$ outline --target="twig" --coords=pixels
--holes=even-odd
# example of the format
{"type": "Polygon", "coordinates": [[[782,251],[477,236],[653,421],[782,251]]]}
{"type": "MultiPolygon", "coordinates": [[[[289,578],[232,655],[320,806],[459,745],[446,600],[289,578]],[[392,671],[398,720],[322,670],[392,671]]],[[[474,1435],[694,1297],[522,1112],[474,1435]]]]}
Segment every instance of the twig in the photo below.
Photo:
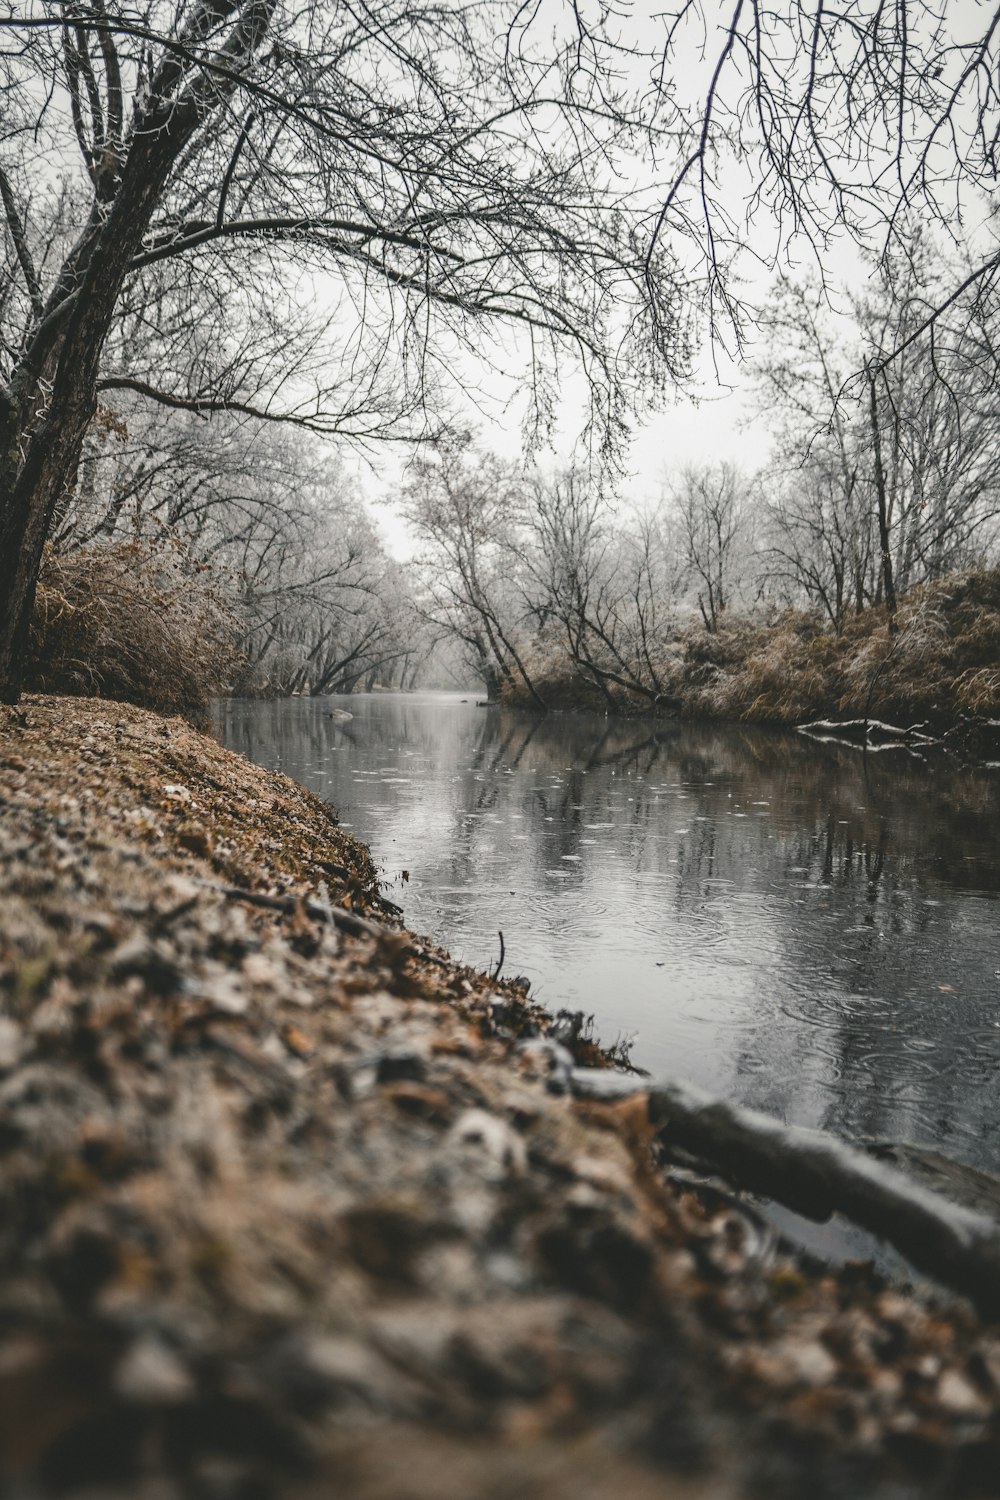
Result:
{"type": "MultiPolygon", "coordinates": [[[[339,930],[353,936],[367,936],[380,940],[394,935],[393,929],[360,916],[343,908],[329,906],[299,898],[274,896],[237,887],[225,887],[201,880],[195,882],[207,890],[233,900],[241,900],[251,905],[288,914],[301,907],[310,918],[329,922],[339,930]]],[[[402,955],[444,968],[451,968],[451,961],[409,943],[400,950],[402,955]]]]}
{"type": "Polygon", "coordinates": [[[504,962],[505,950],[504,937],[502,931],[498,931],[498,935],[500,944],[500,955],[496,965],[490,977],[494,982],[498,979],[504,962]]]}
{"type": "Polygon", "coordinates": [[[391,929],[342,908],[325,905],[298,897],[278,897],[238,887],[227,887],[199,881],[205,888],[229,899],[243,901],[251,905],[288,914],[300,908],[311,918],[328,922],[339,930],[353,936],[367,936],[379,940],[391,935],[391,929]]]}

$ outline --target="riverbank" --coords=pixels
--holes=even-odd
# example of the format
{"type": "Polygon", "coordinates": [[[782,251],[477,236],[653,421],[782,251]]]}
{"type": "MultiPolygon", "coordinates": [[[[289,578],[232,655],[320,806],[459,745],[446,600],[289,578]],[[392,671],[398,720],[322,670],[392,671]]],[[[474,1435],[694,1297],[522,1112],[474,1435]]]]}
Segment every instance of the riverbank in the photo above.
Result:
{"type": "Polygon", "coordinates": [[[707,1198],[665,1178],[642,1096],[617,1104],[578,1103],[563,1092],[562,1059],[542,1011],[403,930],[379,894],[368,853],[336,826],[324,804],[284,777],[252,766],[177,720],[102,701],[30,698],[0,719],[0,1390],[0,1470],[7,1493],[152,1496],[347,1495],[402,1500],[521,1496],[798,1495],[806,1483],[820,1496],[992,1494],[1000,1450],[1000,1336],[962,1308],[936,1309],[880,1287],[866,1273],[814,1274],[782,1258],[725,1192],[707,1198]]]}
{"type": "MultiPolygon", "coordinates": [[[[645,664],[634,673],[649,689],[645,695],[571,664],[554,650],[527,657],[536,691],[549,707],[639,713],[663,710],[688,716],[795,725],[818,719],[880,718],[905,727],[920,722],[937,733],[959,730],[966,720],[1000,718],[1000,569],[956,573],[914,591],[899,602],[896,635],[890,635],[884,607],[846,617],[839,633],[815,613],[790,610],[771,621],[727,612],[711,632],[698,623],[685,626],[655,652],[655,679],[645,664]]],[[[538,704],[511,680],[504,692],[527,708],[538,704]]],[[[620,679],[622,665],[611,663],[620,679]]]]}

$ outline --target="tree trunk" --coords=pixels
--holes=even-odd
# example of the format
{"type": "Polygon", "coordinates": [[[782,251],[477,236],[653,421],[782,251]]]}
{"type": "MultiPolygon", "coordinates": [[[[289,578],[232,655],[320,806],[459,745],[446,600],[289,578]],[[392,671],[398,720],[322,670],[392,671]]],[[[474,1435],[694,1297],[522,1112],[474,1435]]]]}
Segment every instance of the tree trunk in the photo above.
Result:
{"type": "Polygon", "coordinates": [[[87,368],[65,359],[60,364],[49,408],[29,438],[24,464],[18,463],[22,430],[14,417],[11,438],[5,445],[4,462],[0,477],[0,701],[15,703],[20,694],[26,662],[31,618],[43,552],[58,502],[73,473],[94,407],[94,371],[89,381],[87,368]]]}
{"type": "Polygon", "coordinates": [[[135,123],[126,159],[96,186],[91,218],[66,261],[13,378],[0,401],[0,701],[16,703],[22,687],[32,611],[43,552],[60,499],[75,474],[86,432],[96,407],[96,385],[101,357],[121,290],[179,155],[199,125],[235,90],[235,69],[261,44],[270,23],[274,0],[263,0],[242,18],[233,0],[215,0],[197,12],[184,36],[191,41],[232,17],[235,28],[221,49],[234,71],[234,81],[186,79],[185,64],[169,52],[151,83],[146,111],[135,123]]]}
{"type": "MultiPolygon", "coordinates": [[[[143,152],[101,230],[79,247],[80,279],[70,308],[61,314],[65,325],[44,361],[55,368],[51,394],[39,416],[35,415],[36,399],[10,403],[0,474],[0,701],[16,703],[22,686],[33,605],[42,557],[58,503],[74,476],[87,429],[96,408],[96,384],[100,359],[123,282],[155,208],[172,160],[162,161],[159,174],[143,152]],[[138,178],[141,167],[150,171],[145,183],[138,178]]],[[[44,355],[39,348],[25,356],[31,363],[21,376],[34,397],[38,381],[31,381],[31,364],[39,374],[44,355]]]]}
{"type": "Polygon", "coordinates": [[[896,635],[898,628],[896,618],[897,605],[890,543],[885,475],[882,457],[881,433],[878,415],[874,371],[868,370],[870,402],[870,413],[874,459],[874,472],[876,492],[881,560],[881,576],[888,619],[888,632],[890,636],[896,635]]]}

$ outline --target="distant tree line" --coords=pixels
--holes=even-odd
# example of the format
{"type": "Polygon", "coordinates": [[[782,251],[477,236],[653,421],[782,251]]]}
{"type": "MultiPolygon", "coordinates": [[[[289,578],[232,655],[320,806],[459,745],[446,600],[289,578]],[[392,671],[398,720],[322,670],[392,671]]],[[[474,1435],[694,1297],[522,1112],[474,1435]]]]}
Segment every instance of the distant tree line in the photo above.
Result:
{"type": "MultiPolygon", "coordinates": [[[[187,412],[168,412],[127,396],[101,409],[84,442],[76,485],[62,497],[42,573],[42,604],[49,617],[58,604],[46,585],[57,580],[63,596],[86,580],[86,613],[104,612],[107,634],[136,632],[146,590],[151,615],[190,621],[192,635],[204,632],[209,603],[217,623],[211,638],[200,641],[202,655],[221,650],[216,687],[250,694],[330,693],[377,685],[410,688],[433,650],[433,634],[414,608],[407,572],[387,555],[358,491],[332,450],[311,437],[226,414],[208,421],[187,412]],[[129,573],[137,580],[123,614],[129,573]]],[[[107,690],[108,667],[78,663],[78,683],[91,690],[107,690]]],[[[61,638],[48,618],[48,655],[61,638]]],[[[42,677],[52,677],[52,662],[39,662],[42,677]]],[[[165,649],[182,650],[176,634],[165,649]]]]}
{"type": "Polygon", "coordinates": [[[580,469],[542,475],[458,441],[416,464],[407,493],[408,516],[423,544],[423,583],[417,606],[434,628],[451,634],[491,691],[548,707],[573,680],[611,707],[625,695],[650,704],[671,694],[679,632],[696,622],[709,636],[749,609],[764,621],[791,607],[810,611],[834,634],[867,609],[882,608],[892,635],[900,596],[956,570],[1000,561],[1000,386],[996,379],[998,304],[978,286],[956,301],[929,339],[911,337],[956,272],[934,254],[926,234],[912,235],[902,264],[875,273],[864,294],[848,299],[849,318],[832,316],[828,289],[818,280],[782,281],[761,317],[762,345],[752,365],[759,415],[773,439],[772,459],[760,473],[709,461],[666,476],[660,500],[644,509],[608,499],[593,473],[580,469]]]}
{"type": "MultiPolygon", "coordinates": [[[[696,327],[727,333],[742,350],[751,312],[740,301],[740,256],[764,225],[776,255],[793,246],[816,257],[819,286],[789,289],[785,313],[802,352],[808,402],[787,424],[795,473],[767,502],[784,507],[778,539],[784,588],[816,599],[835,624],[872,594],[884,599],[891,624],[900,587],[986,544],[990,478],[963,434],[975,422],[988,452],[995,353],[985,316],[1000,270],[993,204],[1000,111],[996,14],[914,0],[828,6],[807,0],[677,0],[628,33],[605,0],[525,7],[516,0],[362,0],[348,7],[321,0],[12,0],[0,17],[0,700],[16,702],[25,675],[35,594],[47,544],[72,548],[75,506],[109,512],[152,495],[148,456],[133,501],[103,483],[95,449],[120,421],[135,442],[154,407],[171,415],[181,435],[202,419],[237,419],[337,440],[415,443],[441,434],[470,368],[488,366],[518,381],[525,443],[537,452],[554,427],[563,376],[571,365],[587,389],[581,446],[597,464],[621,463],[634,413],[687,378],[696,327]],[[892,303],[858,308],[862,387],[840,387],[821,329],[827,242],[833,234],[876,249],[892,303]],[[956,240],[977,217],[976,254],[933,285],[905,245],[909,222],[945,225],[956,240]]],[[[425,619],[448,618],[450,635],[497,674],[533,678],[508,612],[560,625],[596,683],[637,676],[652,690],[651,590],[664,608],[655,517],[623,536],[593,509],[587,467],[538,494],[540,552],[497,581],[497,548],[520,543],[482,539],[456,560],[462,597],[433,582],[425,619]],[[626,548],[630,626],[610,560],[618,543],[626,548]],[[561,582],[550,604],[532,569],[561,582]]],[[[304,651],[310,680],[345,681],[359,643],[373,638],[360,603],[377,592],[378,565],[358,582],[358,511],[308,481],[271,543],[260,498],[229,494],[233,536],[197,534],[190,545],[242,570],[260,641],[275,662],[291,634],[290,681],[304,651]],[[320,506],[340,506],[347,533],[327,556],[315,522],[320,506]],[[324,591],[337,593],[338,639],[302,620],[324,591]],[[274,577],[296,605],[274,611],[274,577]]],[[[678,518],[698,607],[710,631],[735,598],[726,563],[741,551],[722,513],[732,504],[715,482],[678,518]]],[[[787,349],[777,348],[761,380],[788,389],[787,349]]],[[[170,535],[201,527],[202,488],[170,535]]],[[[213,466],[209,485],[234,488],[213,466]]]]}

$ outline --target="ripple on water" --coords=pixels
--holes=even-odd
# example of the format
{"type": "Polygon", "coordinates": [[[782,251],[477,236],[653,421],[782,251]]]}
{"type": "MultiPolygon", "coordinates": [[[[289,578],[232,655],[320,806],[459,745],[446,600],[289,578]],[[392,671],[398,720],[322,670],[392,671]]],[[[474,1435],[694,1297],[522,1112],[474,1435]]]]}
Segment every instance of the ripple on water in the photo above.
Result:
{"type": "Polygon", "coordinates": [[[781,1004],[780,1009],[788,1019],[800,1024],[828,1029],[840,1029],[848,1022],[858,1033],[863,1033],[867,1026],[880,1025],[883,1019],[892,1023],[898,1008],[898,1001],[895,997],[826,990],[821,987],[807,991],[793,991],[781,1004]]]}
{"type": "Polygon", "coordinates": [[[234,706],[232,747],[305,780],[341,809],[384,867],[411,866],[415,878],[402,896],[408,921],[480,966],[497,962],[497,928],[504,929],[509,965],[531,976],[544,1001],[598,1011],[604,1031],[641,1031],[635,1060],[680,1071],[740,1096],[749,1077],[758,1098],[808,1124],[833,1120],[839,1129],[921,1130],[944,1149],[960,1141],[986,1166],[1000,1159],[1000,995],[995,948],[996,899],[968,893],[957,875],[999,864],[990,847],[1000,798],[967,770],[905,783],[909,771],[871,769],[872,795],[857,766],[753,731],[683,725],[642,765],[645,778],[629,767],[630,727],[563,716],[528,724],[464,710],[442,714],[441,700],[385,697],[358,699],[349,748],[319,757],[304,704],[234,706]]]}

